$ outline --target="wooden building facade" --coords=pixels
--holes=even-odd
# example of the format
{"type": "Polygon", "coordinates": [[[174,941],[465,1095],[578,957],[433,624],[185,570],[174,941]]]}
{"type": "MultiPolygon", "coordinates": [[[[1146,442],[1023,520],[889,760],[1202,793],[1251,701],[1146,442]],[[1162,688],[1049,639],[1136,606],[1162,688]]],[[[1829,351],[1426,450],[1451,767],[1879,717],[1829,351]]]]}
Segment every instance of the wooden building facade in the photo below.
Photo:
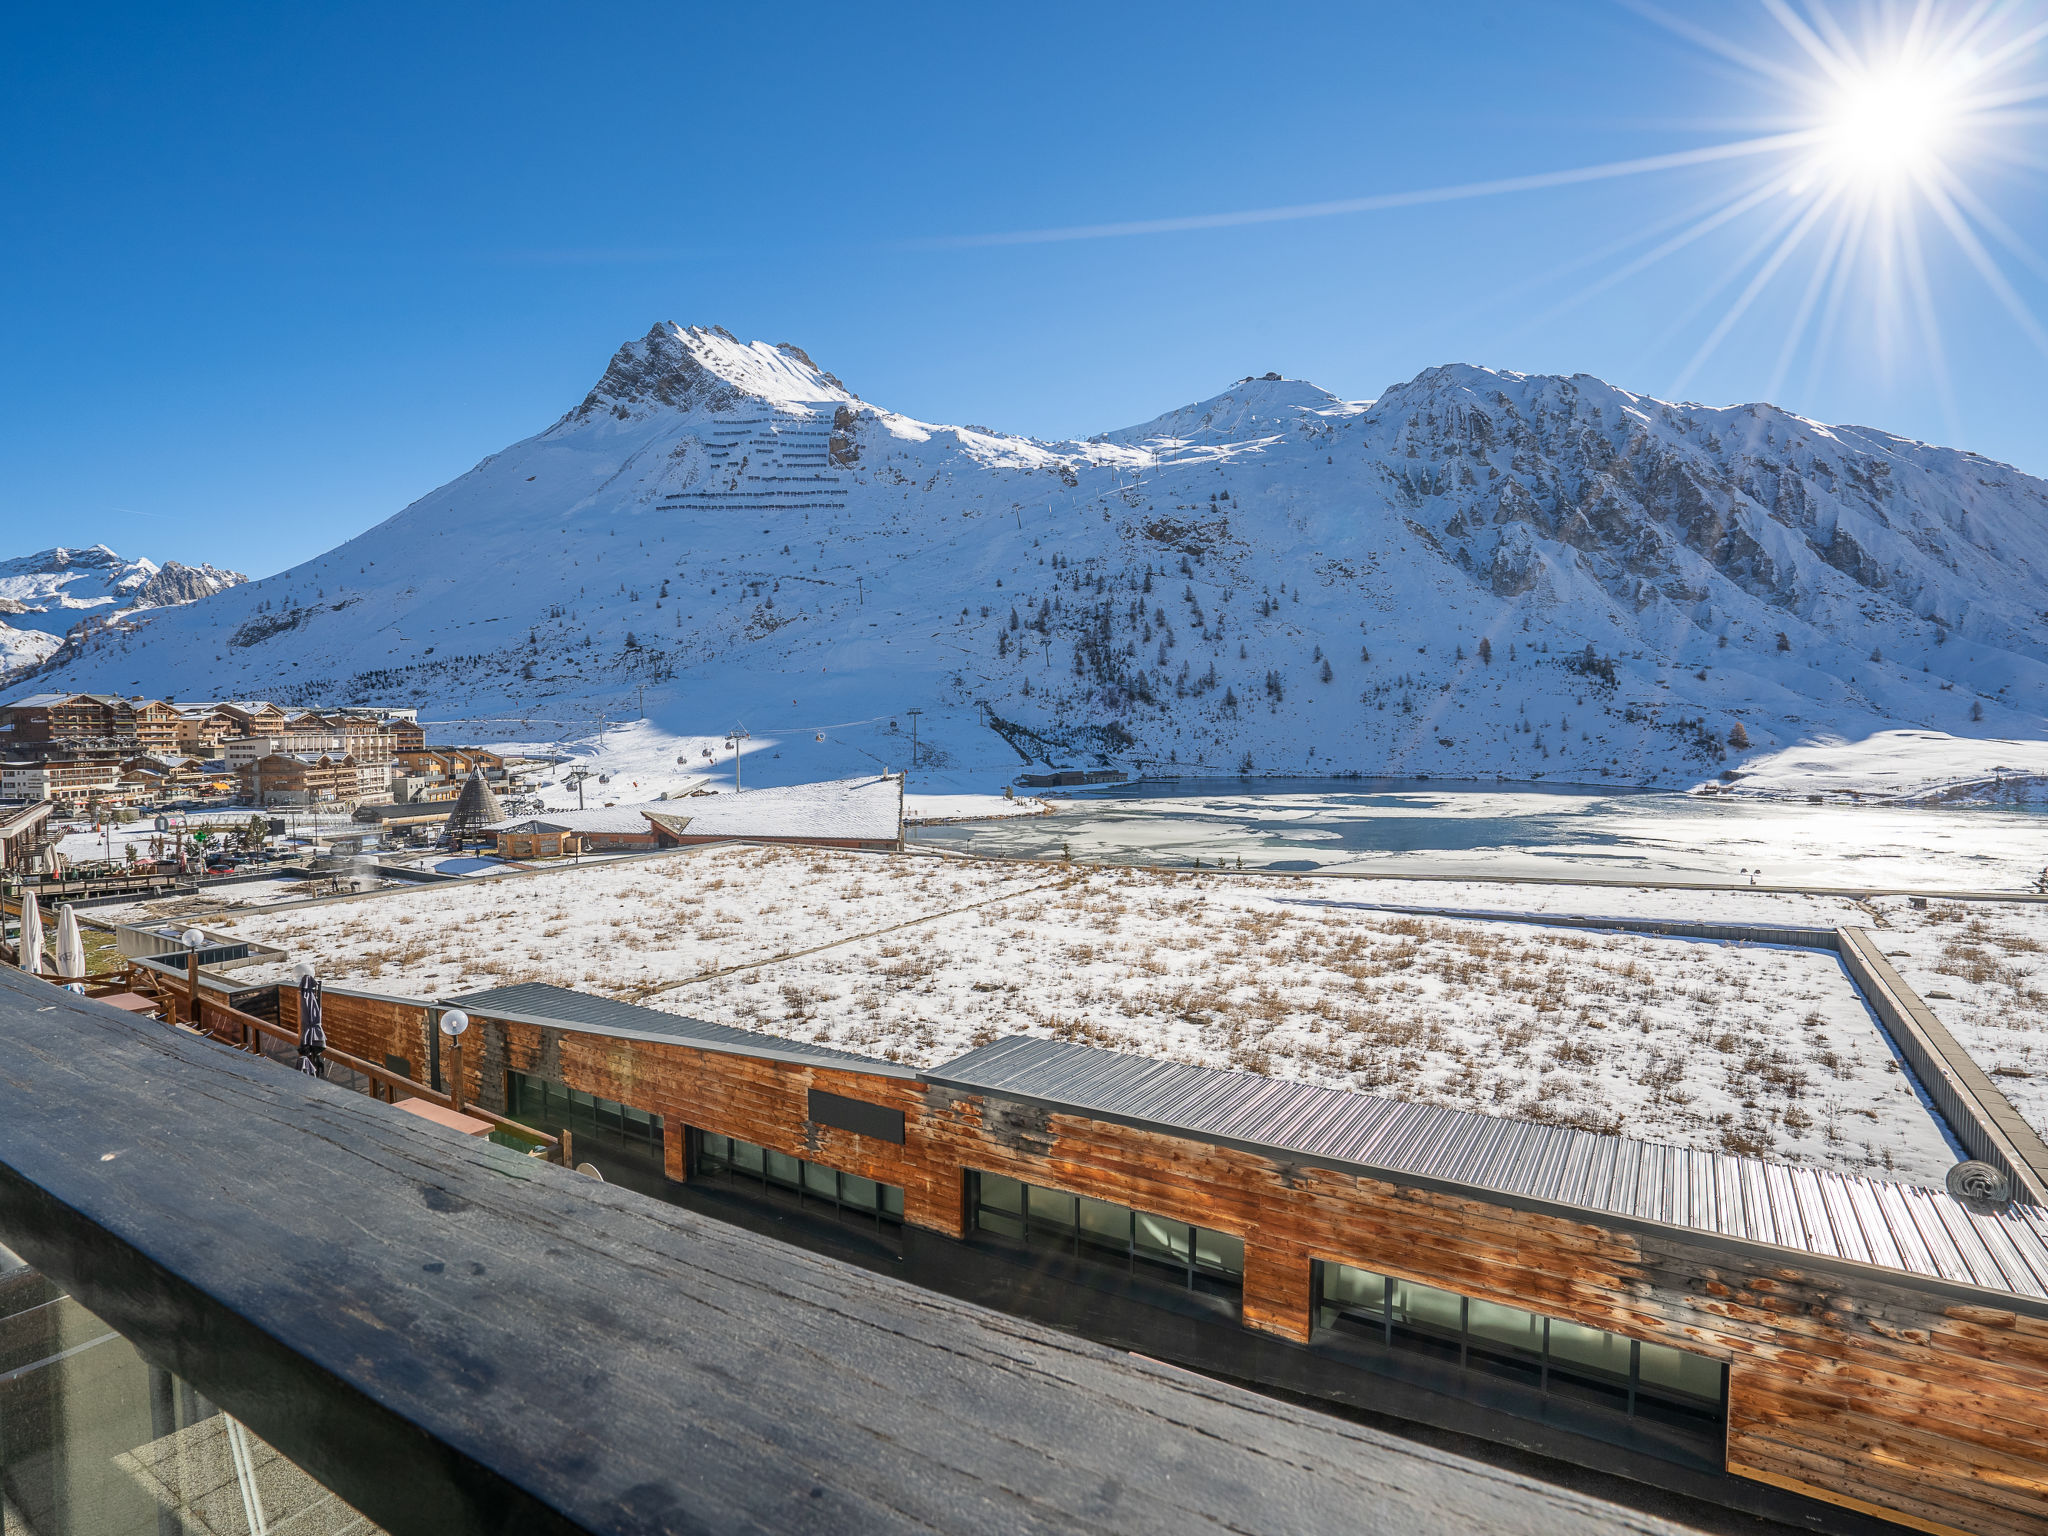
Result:
{"type": "MultiPolygon", "coordinates": [[[[2016,1536],[2048,1529],[2048,1219],[2030,1208],[1968,1211],[1942,1193],[1474,1117],[1477,1127],[1384,1101],[1249,1077],[1153,1063],[1050,1041],[1001,1041],[928,1073],[536,985],[433,1004],[328,990],[323,1024],[333,1045],[437,1082],[455,1067],[433,1026],[442,1006],[463,1006],[473,1018],[459,1060],[466,1098],[523,1118],[578,1124],[578,1149],[682,1202],[753,1197],[891,1234],[893,1272],[1201,1369],[1439,1423],[1761,1512],[1867,1531],[1882,1521],[1931,1532],[2016,1536]],[[1390,1139],[1376,1159],[1312,1149],[1348,1116],[1376,1116],[1390,1139]],[[1167,1115],[1116,1108],[1115,1085],[1147,1080],[1190,1108],[1167,1115]],[[1428,1134],[1494,1136],[1465,1163],[1432,1162],[1428,1134]],[[1544,1186],[1502,1171],[1519,1149],[1557,1165],[1544,1186]],[[1693,1185],[1646,1197],[1657,1156],[1693,1185]],[[1583,1196],[1592,1164],[1629,1198],[1583,1196]],[[1725,1219],[1701,1216],[1711,1199],[1735,1204],[1725,1219]]],[[[296,993],[285,988],[282,1022],[294,1023],[296,993]]]]}

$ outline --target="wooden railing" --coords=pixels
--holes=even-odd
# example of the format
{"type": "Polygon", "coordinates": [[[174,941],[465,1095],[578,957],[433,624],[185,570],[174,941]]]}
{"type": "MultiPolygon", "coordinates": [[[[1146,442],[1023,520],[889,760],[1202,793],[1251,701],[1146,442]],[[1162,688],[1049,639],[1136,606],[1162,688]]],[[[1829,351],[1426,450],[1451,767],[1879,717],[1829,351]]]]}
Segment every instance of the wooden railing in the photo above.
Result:
{"type": "MultiPolygon", "coordinates": [[[[119,981],[105,976],[72,978],[43,975],[38,978],[58,987],[77,980],[88,984],[88,995],[127,991],[146,992],[159,998],[165,1025],[181,1025],[254,1054],[261,1054],[261,1042],[265,1037],[298,1047],[300,1035],[294,1030],[239,1010],[208,997],[204,988],[178,987],[157,967],[129,961],[119,981]]],[[[382,1086],[386,1101],[396,1103],[400,1093],[464,1114],[544,1148],[548,1160],[573,1167],[573,1134],[566,1128],[555,1136],[471,1103],[457,1103],[452,1096],[394,1071],[330,1046],[322,1050],[323,1059],[358,1073],[369,1082],[372,1098],[382,1086]]]]}
{"type": "MultiPolygon", "coordinates": [[[[384,1087],[392,1103],[399,1091],[474,1118],[546,1148],[549,1160],[569,1165],[571,1142],[568,1130],[557,1137],[468,1102],[457,1104],[451,1095],[429,1087],[389,1069],[329,1046],[321,1052],[325,1060],[343,1066],[384,1087]]],[[[199,995],[197,1028],[216,1039],[260,1055],[262,1038],[269,1037],[297,1048],[300,1038],[298,1032],[209,999],[202,990],[199,995]]],[[[172,993],[166,1002],[182,1005],[185,1012],[191,1012],[189,1001],[172,993]]]]}

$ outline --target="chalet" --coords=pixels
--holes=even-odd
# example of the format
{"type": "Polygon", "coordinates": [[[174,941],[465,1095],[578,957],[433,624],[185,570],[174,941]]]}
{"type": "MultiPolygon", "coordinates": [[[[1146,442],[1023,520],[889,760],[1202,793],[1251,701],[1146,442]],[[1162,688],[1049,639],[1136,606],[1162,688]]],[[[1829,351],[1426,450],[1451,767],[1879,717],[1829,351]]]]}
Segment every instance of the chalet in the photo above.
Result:
{"type": "Polygon", "coordinates": [[[152,754],[169,754],[178,748],[184,716],[176,705],[165,701],[137,699],[131,702],[136,739],[140,752],[152,754]]]}
{"type": "Polygon", "coordinates": [[[673,828],[649,816],[647,806],[622,806],[551,813],[501,822],[485,829],[493,836],[497,853],[509,858],[538,858],[568,856],[589,852],[639,851],[680,846],[683,840],[673,828]]]}
{"type": "Polygon", "coordinates": [[[46,693],[22,697],[0,708],[0,752],[23,758],[92,753],[132,753],[138,749],[134,707],[128,700],[115,695],[46,693]]]}
{"type": "Polygon", "coordinates": [[[344,755],[274,752],[244,765],[237,773],[242,797],[257,806],[354,802],[360,797],[361,773],[353,759],[344,755]]]}
{"type": "Polygon", "coordinates": [[[698,795],[642,808],[650,818],[669,830],[679,846],[733,840],[849,849],[900,850],[902,843],[902,775],[894,774],[732,793],[698,795]]]}
{"type": "Polygon", "coordinates": [[[204,757],[214,757],[224,741],[238,732],[236,726],[213,705],[179,705],[175,742],[181,751],[204,757]]]}

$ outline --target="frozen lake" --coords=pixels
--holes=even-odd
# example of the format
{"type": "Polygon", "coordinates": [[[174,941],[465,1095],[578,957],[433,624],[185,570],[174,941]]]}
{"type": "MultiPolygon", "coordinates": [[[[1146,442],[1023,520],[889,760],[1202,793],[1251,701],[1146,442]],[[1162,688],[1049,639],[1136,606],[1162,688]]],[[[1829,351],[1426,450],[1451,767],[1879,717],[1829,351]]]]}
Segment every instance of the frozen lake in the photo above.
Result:
{"type": "Polygon", "coordinates": [[[2029,888],[2048,862],[2048,815],[2040,808],[1890,806],[1696,798],[1667,792],[1524,784],[1479,785],[1409,780],[1185,781],[1092,789],[1057,800],[1053,817],[915,829],[917,844],[1033,858],[1071,854],[1087,861],[1242,867],[1302,871],[1741,881],[1757,870],[1762,884],[1942,887],[2009,890],[2029,888]]]}

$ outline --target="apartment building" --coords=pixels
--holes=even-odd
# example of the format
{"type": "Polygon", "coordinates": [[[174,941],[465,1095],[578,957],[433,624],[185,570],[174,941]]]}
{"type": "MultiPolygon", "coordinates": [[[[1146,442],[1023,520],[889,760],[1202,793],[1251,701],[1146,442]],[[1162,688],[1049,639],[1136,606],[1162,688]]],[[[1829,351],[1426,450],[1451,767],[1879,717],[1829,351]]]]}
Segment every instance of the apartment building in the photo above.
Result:
{"type": "Polygon", "coordinates": [[[74,810],[95,799],[107,804],[135,803],[147,798],[147,790],[141,785],[123,782],[122,764],[115,760],[52,758],[0,762],[0,800],[52,801],[61,809],[74,810]]]}
{"type": "Polygon", "coordinates": [[[242,798],[257,806],[306,805],[325,803],[354,803],[362,796],[362,773],[360,765],[346,755],[273,752],[244,764],[236,774],[242,798]]]}

